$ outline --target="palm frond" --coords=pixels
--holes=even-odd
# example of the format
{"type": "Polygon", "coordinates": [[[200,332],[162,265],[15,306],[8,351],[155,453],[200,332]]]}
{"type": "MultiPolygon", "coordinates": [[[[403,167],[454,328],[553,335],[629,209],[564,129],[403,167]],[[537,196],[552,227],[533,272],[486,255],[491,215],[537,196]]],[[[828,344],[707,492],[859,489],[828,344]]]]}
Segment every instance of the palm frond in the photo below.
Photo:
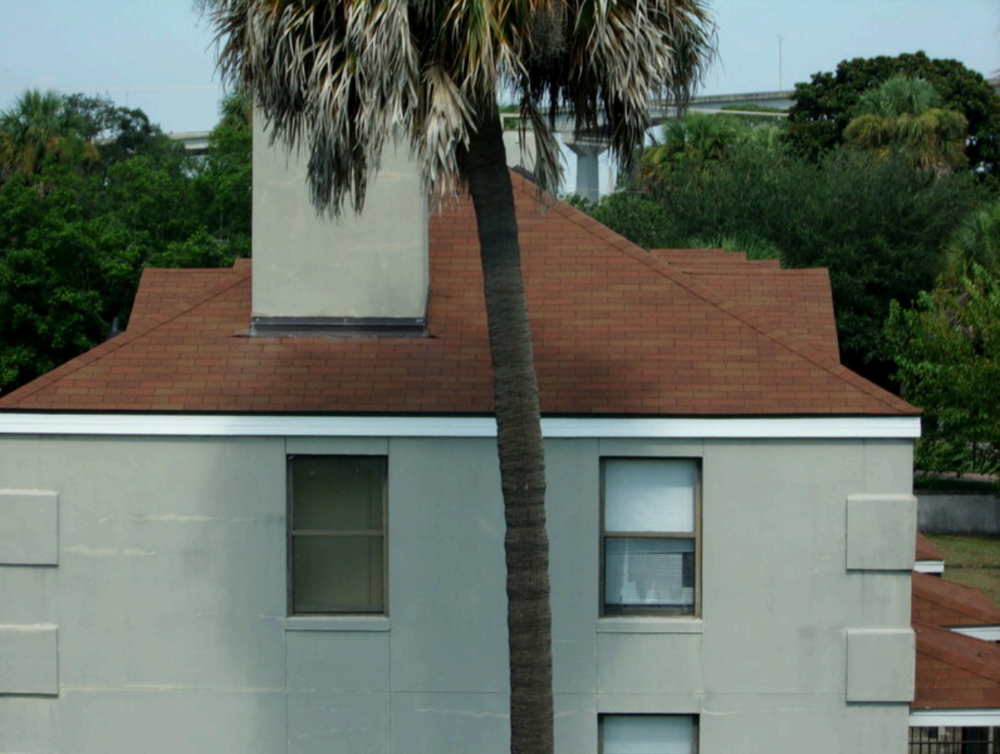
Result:
{"type": "Polygon", "coordinates": [[[498,92],[511,92],[536,135],[540,183],[554,191],[562,173],[552,124],[558,108],[570,109],[577,131],[607,137],[614,157],[627,169],[648,125],[649,98],[664,92],[682,107],[714,54],[714,27],[701,0],[400,0],[378,3],[356,0],[289,2],[285,0],[218,0],[211,11],[220,45],[220,71],[252,100],[267,122],[270,138],[308,151],[311,195],[316,205],[337,214],[348,201],[357,210],[388,141],[408,142],[419,161],[428,190],[441,197],[461,178],[461,152],[485,118],[495,118],[498,92]]]}

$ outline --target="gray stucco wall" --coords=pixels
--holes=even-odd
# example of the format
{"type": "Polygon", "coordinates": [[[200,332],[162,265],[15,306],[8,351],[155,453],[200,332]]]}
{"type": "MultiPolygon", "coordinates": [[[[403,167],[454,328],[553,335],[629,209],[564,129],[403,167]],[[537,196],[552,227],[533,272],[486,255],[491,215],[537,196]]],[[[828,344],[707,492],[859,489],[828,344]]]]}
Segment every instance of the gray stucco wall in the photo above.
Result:
{"type": "MultiPolygon", "coordinates": [[[[501,507],[494,441],[470,439],[188,439],[0,437],[0,490],[57,493],[58,565],[0,564],[0,647],[23,647],[30,657],[26,683],[49,672],[57,650],[57,681],[46,695],[0,694],[0,751],[38,754],[394,752],[506,752],[508,745],[507,684],[501,507]],[[389,615],[384,618],[286,618],[285,458],[288,453],[389,454],[389,615]],[[31,637],[5,640],[4,626],[31,637]]],[[[912,526],[909,441],[694,441],[556,440],[546,443],[553,601],[557,750],[566,754],[597,752],[598,714],[650,712],[700,715],[700,752],[904,752],[913,663],[908,570],[894,568],[896,529],[912,526]],[[599,465],[607,455],[702,458],[702,615],[695,618],[599,618],[599,465]],[[889,534],[851,533],[847,501],[887,527],[889,534]],[[849,539],[855,551],[885,550],[862,568],[848,567],[849,539]],[[868,495],[889,505],[868,509],[868,495]]]]}

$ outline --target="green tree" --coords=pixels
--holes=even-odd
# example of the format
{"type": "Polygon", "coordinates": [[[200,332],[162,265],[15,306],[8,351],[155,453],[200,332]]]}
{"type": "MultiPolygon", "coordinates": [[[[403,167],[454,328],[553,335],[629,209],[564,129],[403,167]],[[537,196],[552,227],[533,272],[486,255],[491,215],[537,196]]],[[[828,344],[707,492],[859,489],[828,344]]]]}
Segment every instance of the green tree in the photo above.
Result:
{"type": "Polygon", "coordinates": [[[1000,369],[1000,276],[973,262],[967,275],[952,284],[944,283],[929,293],[922,293],[913,309],[904,309],[894,301],[886,329],[906,399],[923,409],[923,436],[917,447],[915,463],[918,469],[929,471],[988,473],[1000,472],[1000,369]]]}
{"type": "MultiPolygon", "coordinates": [[[[64,98],[46,97],[39,107],[19,107],[19,127],[36,137],[49,153],[35,152],[29,171],[11,170],[0,184],[0,392],[17,387],[102,341],[116,325],[125,326],[144,266],[229,266],[235,256],[249,254],[250,220],[250,132],[246,117],[233,119],[227,109],[211,137],[208,156],[194,159],[139,111],[117,107],[108,100],[72,95],[64,98]],[[99,145],[91,158],[63,147],[71,141],[99,145]]],[[[38,99],[34,95],[22,98],[30,103],[38,99]]]]}
{"type": "Polygon", "coordinates": [[[679,165],[663,174],[652,192],[632,191],[611,195],[590,211],[595,218],[645,248],[690,248],[703,239],[737,238],[747,243],[764,243],[780,250],[783,267],[826,267],[830,270],[842,359],[846,366],[889,388],[894,368],[885,349],[883,327],[892,299],[911,305],[920,291],[931,289],[942,265],[941,252],[960,220],[980,203],[983,193],[969,172],[939,176],[915,170],[907,160],[891,156],[881,159],[864,152],[834,151],[816,165],[793,154],[764,152],[755,144],[736,145],[724,160],[679,165]]]}
{"type": "Polygon", "coordinates": [[[840,62],[835,72],[816,73],[809,82],[795,84],[794,106],[789,111],[788,142],[800,153],[814,160],[843,142],[844,129],[856,114],[855,108],[863,94],[896,75],[923,78],[940,94],[944,108],[961,113],[967,120],[970,138],[966,146],[967,161],[970,167],[994,172],[1000,165],[1000,103],[991,84],[980,75],[954,60],[932,59],[922,52],[894,57],[857,58],[840,62]]]}
{"type": "Polygon", "coordinates": [[[250,109],[238,94],[225,97],[220,107],[221,119],[209,136],[209,150],[198,166],[194,182],[197,199],[197,210],[207,234],[201,241],[206,253],[213,246],[224,256],[213,264],[210,259],[192,249],[185,255],[169,249],[164,260],[157,258],[154,263],[161,266],[214,266],[223,264],[222,258],[248,257],[251,249],[252,165],[252,133],[250,109]]]}
{"type": "Polygon", "coordinates": [[[52,369],[96,344],[106,335],[107,329],[102,317],[102,299],[95,285],[97,276],[90,253],[89,241],[81,231],[80,223],[85,210],[80,201],[88,181],[69,171],[54,176],[48,167],[40,176],[51,188],[42,199],[33,183],[23,174],[15,175],[0,188],[0,390],[19,385],[52,369]]]}
{"type": "Polygon", "coordinates": [[[857,115],[846,125],[843,136],[846,142],[884,155],[894,152],[901,154],[923,170],[950,171],[963,166],[966,162],[965,145],[967,134],[967,121],[961,113],[940,108],[941,97],[926,80],[899,75],[864,93],[859,100],[856,109],[857,115]]]}
{"type": "Polygon", "coordinates": [[[52,91],[43,93],[39,90],[27,90],[16,99],[12,107],[0,113],[0,182],[7,180],[15,172],[30,175],[38,174],[47,159],[62,158],[66,161],[79,164],[96,162],[98,155],[93,143],[82,136],[83,122],[74,111],[67,107],[64,98],[52,91]]]}
{"type": "Polygon", "coordinates": [[[118,106],[107,97],[97,97],[76,93],[63,97],[63,108],[76,124],[80,136],[96,146],[101,166],[105,169],[118,162],[140,154],[151,154],[175,149],[177,145],[168,138],[157,125],[152,123],[142,110],[118,106]]]}
{"type": "Polygon", "coordinates": [[[994,202],[981,207],[966,216],[948,241],[945,251],[944,274],[946,283],[954,285],[962,278],[969,275],[974,264],[980,265],[993,273],[1000,271],[1000,203],[994,202]]]}
{"type": "Polygon", "coordinates": [[[735,115],[721,114],[690,113],[681,118],[670,120],[662,126],[662,142],[643,150],[640,160],[639,183],[645,191],[654,191],[661,175],[681,165],[695,166],[702,163],[723,161],[738,150],[760,150],[762,159],[767,155],[776,156],[784,148],[780,138],[783,128],[772,121],[762,123],[755,119],[749,120],[735,115]]]}
{"type": "Polygon", "coordinates": [[[222,42],[221,66],[226,77],[245,87],[276,137],[288,143],[303,142],[309,153],[309,185],[315,205],[338,213],[347,198],[356,209],[362,206],[368,181],[388,140],[406,143],[416,157],[431,195],[444,195],[457,180],[468,186],[478,223],[491,354],[494,367],[494,398],[500,469],[507,525],[506,548],[511,691],[511,751],[538,754],[553,751],[550,616],[544,501],[544,463],[537,388],[520,265],[520,255],[512,189],[506,163],[497,100],[499,91],[512,92],[524,120],[531,123],[538,153],[537,175],[542,189],[556,189],[559,175],[558,148],[543,112],[563,104],[573,109],[578,130],[605,128],[615,153],[627,164],[647,128],[646,102],[655,90],[666,88],[682,98],[704,69],[713,31],[700,0],[614,0],[610,2],[529,0],[372,3],[259,0],[223,0],[213,13],[222,42]]]}

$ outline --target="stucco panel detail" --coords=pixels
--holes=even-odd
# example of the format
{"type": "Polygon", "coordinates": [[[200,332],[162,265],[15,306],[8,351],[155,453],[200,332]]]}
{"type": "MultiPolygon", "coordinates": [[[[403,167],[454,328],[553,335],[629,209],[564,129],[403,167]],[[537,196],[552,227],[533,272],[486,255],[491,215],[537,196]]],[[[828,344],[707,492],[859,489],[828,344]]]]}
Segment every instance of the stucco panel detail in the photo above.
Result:
{"type": "Polygon", "coordinates": [[[290,692],[288,698],[288,723],[289,727],[288,754],[329,754],[334,751],[355,754],[388,754],[390,747],[389,693],[340,693],[320,691],[290,692]]]}
{"type": "Polygon", "coordinates": [[[847,629],[847,679],[846,698],[848,702],[908,702],[913,698],[914,684],[915,642],[912,629],[893,630],[847,629]]]}
{"type": "Polygon", "coordinates": [[[850,570],[911,570],[914,560],[914,533],[916,529],[916,498],[910,494],[885,495],[855,494],[847,498],[847,524],[846,567],[850,570]]]}
{"type": "Polygon", "coordinates": [[[58,698],[42,696],[0,696],[0,752],[14,752],[28,754],[57,754],[59,750],[58,742],[60,727],[60,706],[58,698]]]}
{"type": "Polygon", "coordinates": [[[393,735],[392,754],[425,754],[451,752],[468,752],[478,754],[506,754],[510,751],[509,726],[509,702],[506,694],[454,694],[396,693],[391,696],[391,723],[394,730],[407,731],[405,735],[393,735]]]}
{"type": "Polygon", "coordinates": [[[0,489],[0,565],[58,565],[58,493],[53,491],[0,489]]]}
{"type": "Polygon", "coordinates": [[[230,752],[245,754],[273,754],[286,751],[286,695],[283,689],[212,690],[183,688],[149,689],[113,689],[71,688],[62,691],[60,718],[59,754],[200,754],[230,752]]]}
{"type": "Polygon", "coordinates": [[[389,632],[360,632],[290,631],[286,633],[287,682],[289,689],[338,692],[360,692],[383,691],[389,688],[389,632]]]}
{"type": "Polygon", "coordinates": [[[58,682],[58,629],[54,625],[24,626],[0,625],[0,694],[19,695],[57,695],[59,691],[58,682]]]}
{"type": "Polygon", "coordinates": [[[598,637],[599,694],[637,695],[648,694],[693,697],[702,691],[701,669],[702,665],[702,637],[697,634],[612,634],[602,633],[598,637]]]}

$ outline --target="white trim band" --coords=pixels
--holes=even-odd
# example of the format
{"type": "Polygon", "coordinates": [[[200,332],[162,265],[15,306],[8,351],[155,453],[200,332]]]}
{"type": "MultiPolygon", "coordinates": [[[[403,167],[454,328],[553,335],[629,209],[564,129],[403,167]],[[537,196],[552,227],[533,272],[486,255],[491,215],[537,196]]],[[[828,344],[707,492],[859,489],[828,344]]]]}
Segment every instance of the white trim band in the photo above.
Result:
{"type": "Polygon", "coordinates": [[[964,626],[950,627],[950,631],[973,638],[991,642],[1000,642],[1000,626],[994,625],[985,625],[983,626],[964,626]]]}
{"type": "Polygon", "coordinates": [[[909,727],[989,727],[1000,726],[1000,709],[934,709],[930,710],[911,710],[909,717],[909,727]]]}
{"type": "Polygon", "coordinates": [[[920,573],[931,574],[943,574],[945,569],[945,562],[942,560],[919,560],[915,562],[913,570],[920,573]]]}
{"type": "MultiPolygon", "coordinates": [[[[306,437],[496,437],[495,421],[492,417],[406,416],[340,416],[252,415],[14,413],[0,412],[0,434],[151,436],[291,436],[306,437]]],[[[912,439],[920,436],[919,417],[811,418],[542,418],[542,430],[546,438],[656,438],[869,439],[912,439]]]]}

